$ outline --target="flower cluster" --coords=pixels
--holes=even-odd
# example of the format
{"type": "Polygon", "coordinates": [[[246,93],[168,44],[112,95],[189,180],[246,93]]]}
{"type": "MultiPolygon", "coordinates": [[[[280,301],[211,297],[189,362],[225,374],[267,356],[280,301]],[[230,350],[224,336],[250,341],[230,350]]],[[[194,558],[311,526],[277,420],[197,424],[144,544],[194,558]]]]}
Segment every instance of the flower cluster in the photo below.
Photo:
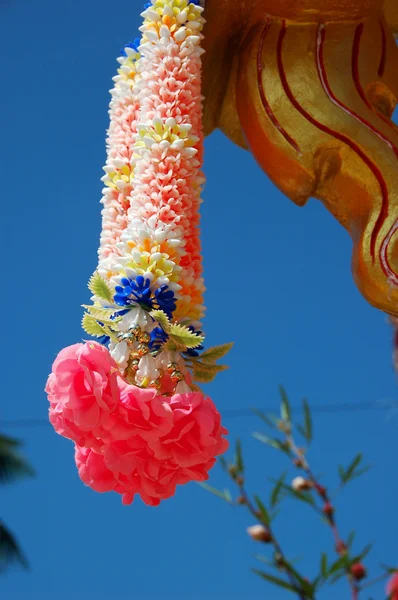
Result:
{"type": "Polygon", "coordinates": [[[199,0],[153,0],[144,7],[140,39],[125,45],[118,60],[119,68],[111,91],[110,118],[102,200],[102,229],[97,270],[89,281],[92,304],[86,305],[82,325],[86,332],[98,340],[64,349],[56,360],[46,388],[50,403],[50,420],[57,432],[76,442],[76,464],[82,480],[98,491],[113,490],[123,495],[123,501],[129,503],[137,492],[146,503],[154,505],[173,494],[177,484],[205,479],[217,455],[225,450],[224,430],[212,401],[200,392],[198,384],[211,381],[225,366],[216,364],[230,349],[231,343],[204,350],[201,320],[204,315],[202,265],[199,232],[199,212],[202,175],[201,34],[204,22],[199,0]]]}
{"type": "Polygon", "coordinates": [[[75,442],[75,458],[81,479],[96,491],[104,492],[113,490],[123,495],[123,503],[130,504],[135,494],[139,494],[145,503],[154,506],[174,494],[176,486],[192,480],[202,481],[208,478],[207,472],[215,462],[215,457],[226,450],[227,442],[222,436],[227,432],[220,424],[220,416],[211,400],[197,391],[160,397],[155,389],[143,389],[127,383],[120,375],[119,369],[106,348],[95,342],[88,342],[68,347],[61,351],[54,363],[46,388],[50,404],[50,420],[57,432],[75,442]]]}

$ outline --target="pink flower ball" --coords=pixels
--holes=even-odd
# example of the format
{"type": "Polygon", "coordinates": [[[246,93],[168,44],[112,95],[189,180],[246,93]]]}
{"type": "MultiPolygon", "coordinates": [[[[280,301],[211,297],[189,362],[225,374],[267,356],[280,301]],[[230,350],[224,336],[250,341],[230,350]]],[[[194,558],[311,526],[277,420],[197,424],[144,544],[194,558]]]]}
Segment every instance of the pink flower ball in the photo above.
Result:
{"type": "Polygon", "coordinates": [[[118,486],[118,482],[113,472],[106,467],[103,456],[90,449],[80,447],[76,445],[75,448],[75,460],[79,475],[83,482],[94,490],[101,493],[114,490],[118,486]]]}
{"type": "Polygon", "coordinates": [[[134,432],[146,440],[155,440],[169,433],[173,426],[173,413],[168,401],[170,398],[159,395],[156,389],[151,388],[143,389],[133,385],[126,384],[121,386],[121,414],[134,432]]]}
{"type": "Polygon", "coordinates": [[[222,436],[228,432],[221,424],[221,419],[220,415],[211,399],[198,392],[192,392],[181,394],[177,394],[169,398],[170,407],[173,413],[173,426],[170,432],[158,439],[151,439],[147,442],[158,460],[169,460],[180,467],[189,468],[205,464],[216,456],[225,452],[228,447],[228,441],[222,436]]]}
{"type": "Polygon", "coordinates": [[[120,394],[118,384],[118,367],[105,347],[96,342],[86,342],[67,347],[61,351],[54,362],[46,387],[50,405],[50,420],[57,432],[76,441],[80,444],[95,438],[94,431],[99,428],[106,427],[112,411],[117,407],[120,394]]]}

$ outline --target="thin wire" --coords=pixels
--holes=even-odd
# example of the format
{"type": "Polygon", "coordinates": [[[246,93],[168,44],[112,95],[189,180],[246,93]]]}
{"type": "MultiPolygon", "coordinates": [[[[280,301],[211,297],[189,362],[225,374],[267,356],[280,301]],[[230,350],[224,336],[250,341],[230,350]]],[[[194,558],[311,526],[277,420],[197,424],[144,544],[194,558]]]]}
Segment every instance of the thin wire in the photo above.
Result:
{"type": "MultiPolygon", "coordinates": [[[[394,409],[398,409],[398,401],[377,401],[379,402],[327,404],[314,406],[311,407],[311,412],[321,414],[325,414],[373,411],[382,411],[394,409]]],[[[32,428],[50,425],[48,419],[42,417],[40,418],[27,418],[4,420],[0,421],[0,429],[9,428],[32,428]]],[[[252,408],[242,408],[240,409],[231,409],[221,410],[223,418],[240,418],[255,417],[254,413],[252,408]]],[[[273,408],[265,408],[259,409],[265,414],[278,412],[278,407],[273,408]]],[[[302,413],[302,406],[292,407],[292,413],[302,413]]]]}

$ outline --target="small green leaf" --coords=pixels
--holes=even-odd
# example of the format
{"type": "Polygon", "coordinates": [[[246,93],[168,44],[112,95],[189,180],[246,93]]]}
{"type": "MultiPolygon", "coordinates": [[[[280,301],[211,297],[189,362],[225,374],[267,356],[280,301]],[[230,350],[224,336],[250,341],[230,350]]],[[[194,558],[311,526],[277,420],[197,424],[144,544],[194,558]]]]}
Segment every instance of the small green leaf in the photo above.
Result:
{"type": "Polygon", "coordinates": [[[254,498],[260,514],[262,522],[268,527],[271,521],[270,516],[265,506],[259,497],[255,495],[254,498]]]}
{"type": "Polygon", "coordinates": [[[197,370],[209,373],[218,373],[227,370],[229,367],[226,365],[220,365],[200,362],[199,360],[194,359],[191,361],[193,370],[197,370]]]}
{"type": "Polygon", "coordinates": [[[280,496],[287,474],[286,472],[282,474],[282,475],[277,481],[273,490],[271,494],[270,503],[271,507],[274,508],[278,504],[280,500],[280,496]]]}
{"type": "Polygon", "coordinates": [[[227,462],[223,456],[219,456],[219,458],[218,459],[223,469],[223,470],[228,471],[228,466],[227,462]]]}
{"type": "Polygon", "coordinates": [[[396,567],[391,567],[387,565],[383,564],[380,564],[380,566],[384,571],[385,569],[386,573],[393,575],[393,574],[398,573],[398,568],[396,567]]]}
{"type": "Polygon", "coordinates": [[[326,580],[326,579],[328,575],[328,559],[327,554],[323,552],[321,556],[321,565],[320,565],[322,577],[326,580]]]}
{"type": "Polygon", "coordinates": [[[86,313],[83,317],[81,325],[85,332],[91,336],[95,337],[99,337],[104,336],[105,332],[103,327],[99,325],[95,318],[86,313]]]}
{"type": "Polygon", "coordinates": [[[256,569],[252,569],[252,572],[261,577],[267,581],[277,586],[290,591],[296,594],[298,590],[289,583],[279,578],[272,575],[256,569]]]}
{"type": "Polygon", "coordinates": [[[96,296],[101,299],[111,302],[113,301],[113,293],[107,282],[99,275],[97,270],[92,276],[89,281],[88,286],[90,291],[96,296]]]}
{"type": "Polygon", "coordinates": [[[199,485],[206,490],[213,494],[229,503],[232,503],[232,498],[230,493],[229,490],[226,490],[222,491],[209,485],[206,483],[202,482],[198,482],[199,485]]]}
{"type": "Polygon", "coordinates": [[[252,412],[268,425],[269,427],[273,429],[277,429],[277,426],[278,420],[272,415],[267,416],[261,411],[255,408],[251,408],[252,412]]]}
{"type": "Polygon", "coordinates": [[[289,423],[291,422],[291,410],[289,400],[286,392],[283,386],[279,386],[279,390],[281,398],[281,419],[286,422],[289,423]]]}
{"type": "Polygon", "coordinates": [[[169,334],[171,338],[181,349],[190,348],[194,348],[200,345],[204,341],[204,337],[192,332],[188,327],[178,324],[170,324],[169,334]]]}
{"type": "Polygon", "coordinates": [[[171,332],[170,331],[171,325],[170,320],[166,313],[164,311],[160,310],[153,310],[149,313],[159,324],[163,330],[167,333],[171,332]]]}
{"type": "Polygon", "coordinates": [[[222,358],[230,351],[234,344],[233,342],[228,343],[211,347],[204,351],[200,354],[200,358],[202,361],[211,363],[216,361],[222,358]]]}
{"type": "Polygon", "coordinates": [[[117,320],[111,320],[111,317],[115,315],[121,309],[116,307],[112,308],[104,308],[99,306],[85,305],[81,306],[86,309],[88,313],[96,319],[101,321],[105,321],[109,320],[113,323],[117,322],[117,320]]]}
{"type": "Polygon", "coordinates": [[[311,413],[309,405],[307,400],[305,399],[303,400],[304,422],[304,426],[305,436],[306,440],[310,443],[312,441],[313,437],[313,430],[311,413]]]}
{"type": "Polygon", "coordinates": [[[262,442],[289,455],[290,455],[290,451],[288,445],[287,445],[283,442],[277,439],[270,438],[260,433],[256,432],[252,434],[254,438],[262,442]]]}
{"type": "Polygon", "coordinates": [[[241,442],[238,438],[236,442],[235,461],[235,466],[236,464],[238,474],[240,474],[244,472],[244,465],[241,446],[241,442]]]}

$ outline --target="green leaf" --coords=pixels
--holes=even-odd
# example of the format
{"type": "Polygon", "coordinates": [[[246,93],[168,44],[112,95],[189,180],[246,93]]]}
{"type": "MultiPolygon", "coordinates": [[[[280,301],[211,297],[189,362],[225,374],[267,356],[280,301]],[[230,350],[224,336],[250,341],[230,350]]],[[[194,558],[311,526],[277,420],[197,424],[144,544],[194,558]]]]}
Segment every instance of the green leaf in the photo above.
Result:
{"type": "Polygon", "coordinates": [[[372,467],[368,465],[360,469],[358,467],[362,461],[362,453],[358,453],[350,464],[345,470],[342,466],[338,466],[338,470],[342,486],[346,485],[351,481],[359,477],[369,471],[372,467]]]}
{"type": "Polygon", "coordinates": [[[355,531],[351,531],[347,537],[346,545],[349,550],[352,546],[355,538],[355,531]]]}
{"type": "Polygon", "coordinates": [[[171,338],[181,349],[190,348],[194,348],[200,345],[205,340],[204,336],[200,336],[193,332],[185,326],[178,324],[171,324],[170,327],[169,334],[171,338]]]}
{"type": "Polygon", "coordinates": [[[105,308],[97,306],[87,305],[82,305],[82,307],[86,309],[88,313],[96,319],[103,322],[108,321],[115,324],[118,320],[111,320],[112,316],[119,312],[120,308],[105,308]]]}
{"type": "Polygon", "coordinates": [[[81,324],[82,327],[86,333],[94,337],[100,337],[105,334],[104,328],[97,322],[95,318],[86,313],[83,317],[81,324]]]}
{"type": "Polygon", "coordinates": [[[277,429],[277,425],[278,421],[273,415],[266,415],[261,411],[255,408],[251,408],[252,412],[268,425],[271,429],[277,429]]]}
{"type": "Polygon", "coordinates": [[[271,521],[270,516],[265,506],[261,500],[256,494],[254,497],[254,499],[260,513],[262,522],[268,527],[271,521]]]}
{"type": "Polygon", "coordinates": [[[277,586],[290,591],[296,594],[298,590],[289,583],[277,577],[272,575],[256,569],[252,569],[252,572],[261,577],[267,581],[277,586]]]}
{"type": "Polygon", "coordinates": [[[160,325],[163,330],[167,333],[171,332],[170,331],[171,325],[170,320],[166,313],[164,311],[160,310],[151,310],[150,314],[160,325]]]}
{"type": "Polygon", "coordinates": [[[203,482],[197,482],[200,486],[214,495],[224,500],[229,503],[232,503],[232,498],[230,493],[227,489],[223,491],[217,489],[203,482]]]}
{"type": "Polygon", "coordinates": [[[310,408],[307,400],[305,399],[303,400],[304,422],[304,426],[305,436],[306,440],[310,443],[312,441],[313,437],[313,433],[312,418],[310,408]]]}
{"type": "Polygon", "coordinates": [[[289,455],[290,455],[290,451],[288,446],[284,443],[277,439],[270,438],[260,433],[256,432],[254,434],[253,432],[253,437],[261,442],[281,451],[289,455]]]}
{"type": "Polygon", "coordinates": [[[209,373],[218,373],[227,370],[229,367],[226,365],[220,365],[207,363],[203,363],[196,359],[194,359],[190,362],[192,362],[192,367],[194,370],[198,370],[209,373]]]}
{"type": "Polygon", "coordinates": [[[277,481],[275,485],[271,494],[270,503],[270,504],[272,508],[276,507],[280,500],[281,491],[285,481],[287,474],[286,472],[282,474],[282,475],[277,481]]]}
{"type": "Polygon", "coordinates": [[[96,296],[101,299],[111,302],[113,301],[113,293],[107,282],[99,275],[97,270],[92,276],[89,281],[88,287],[91,292],[96,296]]]}
{"type": "Polygon", "coordinates": [[[228,471],[228,466],[227,462],[223,456],[219,456],[219,458],[218,459],[223,469],[223,470],[228,471]]]}
{"type": "Polygon", "coordinates": [[[328,574],[328,559],[327,554],[323,552],[321,556],[321,563],[320,568],[322,576],[326,581],[328,574]]]}
{"type": "Polygon", "coordinates": [[[244,472],[244,464],[242,454],[241,443],[239,439],[237,439],[236,443],[235,462],[235,466],[236,464],[238,474],[240,474],[244,472]]]}
{"type": "Polygon", "coordinates": [[[382,569],[386,571],[386,573],[393,575],[393,574],[398,573],[398,568],[396,567],[391,567],[382,563],[381,562],[380,566],[382,569]]]}
{"type": "Polygon", "coordinates": [[[291,410],[289,400],[286,392],[283,386],[279,386],[279,390],[281,398],[281,419],[285,422],[290,423],[291,421],[291,410]]]}
{"type": "Polygon", "coordinates": [[[215,364],[211,365],[207,364],[205,365],[196,361],[193,365],[193,376],[194,380],[200,383],[208,383],[214,380],[217,374],[222,371],[226,370],[228,367],[221,365],[217,365],[215,364]]]}
{"type": "MultiPolygon", "coordinates": [[[[313,506],[315,505],[315,501],[313,496],[311,492],[295,490],[289,485],[287,485],[282,482],[280,485],[282,490],[286,491],[287,495],[295,498],[303,502],[313,506]]],[[[274,483],[278,484],[280,480],[269,479],[274,483]]]]}
{"type": "Polygon", "coordinates": [[[204,351],[200,355],[200,359],[205,362],[209,362],[211,363],[216,361],[224,357],[232,348],[234,344],[233,342],[228,343],[211,347],[204,351]]]}

